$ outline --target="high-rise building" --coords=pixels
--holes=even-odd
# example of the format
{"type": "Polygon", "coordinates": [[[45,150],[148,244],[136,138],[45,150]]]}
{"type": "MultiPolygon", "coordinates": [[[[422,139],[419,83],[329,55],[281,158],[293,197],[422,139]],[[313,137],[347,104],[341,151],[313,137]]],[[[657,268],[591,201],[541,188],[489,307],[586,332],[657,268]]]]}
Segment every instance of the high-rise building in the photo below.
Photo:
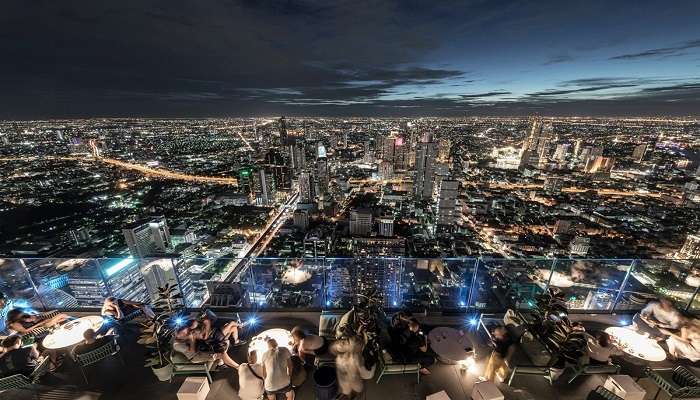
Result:
{"type": "Polygon", "coordinates": [[[314,198],[314,187],[312,177],[308,171],[304,171],[299,174],[299,183],[300,199],[301,203],[311,203],[314,198]]]}
{"type": "Polygon", "coordinates": [[[394,216],[383,216],[378,219],[378,230],[380,236],[388,237],[392,237],[394,234],[394,216]]]}
{"type": "Polygon", "coordinates": [[[274,186],[271,178],[267,173],[264,168],[258,168],[253,177],[253,190],[255,194],[256,205],[268,205],[272,204],[274,197],[274,186]]]}
{"type": "Polygon", "coordinates": [[[283,147],[284,146],[288,144],[288,134],[287,129],[286,120],[284,116],[283,116],[278,120],[279,128],[280,143],[283,147]]]}
{"type": "Polygon", "coordinates": [[[298,228],[303,231],[307,231],[309,224],[309,220],[308,211],[299,209],[294,211],[293,220],[294,226],[298,228]]]}
{"type": "Polygon", "coordinates": [[[254,177],[253,176],[253,168],[250,166],[246,166],[238,169],[238,186],[241,193],[248,195],[252,194],[254,185],[253,184],[254,177]]]}
{"type": "Polygon", "coordinates": [[[598,174],[602,175],[609,174],[613,167],[614,163],[614,159],[610,157],[597,156],[596,158],[589,157],[586,163],[584,168],[584,172],[588,174],[598,174]]]}
{"type": "Polygon", "coordinates": [[[673,257],[682,260],[691,260],[700,259],[700,235],[688,234],[685,242],[681,249],[673,257]]]}
{"type": "Polygon", "coordinates": [[[437,150],[437,146],[428,135],[423,141],[417,144],[416,159],[416,172],[414,184],[414,194],[417,200],[422,201],[427,201],[432,199],[433,193],[435,169],[437,150]]]}
{"type": "Polygon", "coordinates": [[[545,168],[549,155],[552,136],[552,127],[551,123],[543,123],[541,119],[534,119],[528,136],[523,145],[521,154],[520,169],[524,169],[529,167],[540,168],[545,168]]]}
{"type": "Polygon", "coordinates": [[[636,146],[635,147],[633,151],[632,158],[637,162],[641,162],[646,154],[648,145],[647,143],[643,143],[636,146]]]}
{"type": "Polygon", "coordinates": [[[439,142],[438,157],[440,161],[445,162],[449,160],[451,151],[451,147],[452,145],[450,140],[448,139],[441,139],[439,142]]]}
{"type": "Polygon", "coordinates": [[[571,255],[586,256],[590,248],[590,243],[591,241],[589,237],[585,236],[577,236],[569,243],[569,250],[571,255]]]}
{"type": "Polygon", "coordinates": [[[457,200],[459,188],[459,181],[453,180],[443,179],[440,184],[438,203],[437,224],[440,225],[455,225],[457,218],[460,214],[457,208],[457,200]]]}
{"type": "Polygon", "coordinates": [[[354,236],[370,236],[372,229],[372,215],[371,211],[367,210],[353,210],[350,214],[350,220],[349,224],[350,234],[354,236]]]}
{"type": "Polygon", "coordinates": [[[299,173],[298,172],[306,168],[305,142],[301,139],[295,139],[290,146],[291,165],[295,172],[299,173]]]}
{"type": "Polygon", "coordinates": [[[316,188],[317,195],[322,195],[327,193],[329,189],[330,179],[330,174],[328,162],[324,152],[323,156],[318,158],[316,162],[316,172],[315,176],[316,180],[316,188]]]}
{"type": "Polygon", "coordinates": [[[394,168],[392,163],[388,161],[384,160],[379,164],[379,176],[381,179],[386,180],[393,179],[394,175],[394,168]]]}
{"type": "Polygon", "coordinates": [[[133,257],[142,258],[166,253],[170,245],[170,235],[166,219],[162,215],[149,219],[138,221],[129,225],[122,229],[123,234],[130,252],[133,257]]]}
{"type": "Polygon", "coordinates": [[[564,162],[568,153],[570,145],[568,144],[558,144],[556,147],[553,157],[553,159],[559,162],[564,162]]]}
{"type": "Polygon", "coordinates": [[[274,190],[289,190],[291,187],[291,175],[290,170],[283,156],[276,149],[272,149],[265,155],[265,167],[267,174],[274,178],[274,190]]]}
{"type": "Polygon", "coordinates": [[[563,186],[563,179],[558,177],[546,177],[543,185],[543,189],[546,193],[553,194],[557,194],[561,193],[563,186]]]}
{"type": "Polygon", "coordinates": [[[572,226],[572,221],[570,220],[566,220],[558,219],[555,224],[553,231],[554,235],[564,235],[568,234],[571,230],[572,226]]]}

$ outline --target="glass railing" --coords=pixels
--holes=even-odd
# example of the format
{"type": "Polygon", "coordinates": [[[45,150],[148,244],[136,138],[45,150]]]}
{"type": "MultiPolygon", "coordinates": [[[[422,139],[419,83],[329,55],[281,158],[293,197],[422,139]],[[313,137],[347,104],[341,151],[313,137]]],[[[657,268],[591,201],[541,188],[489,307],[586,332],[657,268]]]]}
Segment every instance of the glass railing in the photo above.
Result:
{"type": "Polygon", "coordinates": [[[560,288],[566,296],[571,311],[591,313],[629,312],[641,309],[650,299],[665,296],[676,302],[678,307],[689,312],[700,311],[700,260],[646,259],[596,259],[400,258],[359,257],[355,258],[183,258],[0,258],[0,289],[15,307],[29,307],[37,309],[92,309],[100,307],[105,298],[110,296],[148,303],[156,300],[158,287],[168,284],[176,286],[182,295],[182,304],[187,308],[216,307],[245,310],[312,310],[349,308],[360,294],[375,290],[382,295],[385,307],[434,312],[497,312],[510,308],[527,309],[534,305],[535,296],[550,287],[560,288]]]}

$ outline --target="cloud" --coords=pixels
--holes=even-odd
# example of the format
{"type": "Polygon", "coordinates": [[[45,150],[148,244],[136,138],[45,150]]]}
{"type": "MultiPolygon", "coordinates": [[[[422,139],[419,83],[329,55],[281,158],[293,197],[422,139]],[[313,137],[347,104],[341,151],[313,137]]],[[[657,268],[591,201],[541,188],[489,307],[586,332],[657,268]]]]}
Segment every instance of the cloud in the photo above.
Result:
{"type": "Polygon", "coordinates": [[[648,58],[676,56],[684,55],[684,50],[692,49],[700,47],[700,39],[685,42],[685,43],[675,46],[651,49],[636,53],[631,53],[614,56],[609,58],[609,60],[634,60],[648,58]]]}
{"type": "Polygon", "coordinates": [[[466,99],[474,99],[500,96],[512,94],[511,92],[502,90],[500,91],[493,91],[481,93],[469,94],[465,94],[459,96],[466,99]]]}
{"type": "Polygon", "coordinates": [[[549,65],[564,63],[574,61],[574,57],[573,57],[569,55],[564,54],[560,55],[556,55],[551,57],[546,61],[541,64],[546,66],[549,65]]]}

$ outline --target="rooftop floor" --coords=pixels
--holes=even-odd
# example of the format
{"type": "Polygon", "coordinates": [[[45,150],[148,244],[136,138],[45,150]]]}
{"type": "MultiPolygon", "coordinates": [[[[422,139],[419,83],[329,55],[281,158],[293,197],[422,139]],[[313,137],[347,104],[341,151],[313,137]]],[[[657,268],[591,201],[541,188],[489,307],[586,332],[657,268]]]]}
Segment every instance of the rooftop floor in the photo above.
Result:
{"type": "MultiPolygon", "coordinates": [[[[35,390],[17,390],[0,393],[0,400],[9,399],[17,400],[32,399],[38,393],[40,399],[108,399],[121,400],[144,399],[176,399],[176,393],[185,377],[180,376],[173,378],[172,383],[158,381],[149,369],[143,367],[143,350],[134,342],[136,332],[124,334],[120,339],[126,368],[116,359],[104,360],[89,371],[89,385],[85,384],[77,367],[67,358],[60,371],[47,376],[35,390]]],[[[374,380],[366,381],[364,399],[378,399],[407,400],[424,399],[427,395],[445,390],[451,399],[468,399],[479,374],[472,375],[461,372],[457,366],[438,363],[431,368],[432,375],[421,377],[421,382],[417,383],[414,375],[396,375],[383,377],[380,385],[374,380]]],[[[517,376],[510,387],[502,383],[498,384],[506,399],[551,399],[564,400],[585,399],[589,392],[604,382],[604,376],[584,376],[577,378],[571,386],[562,379],[550,386],[545,379],[532,376],[517,376]]],[[[238,400],[237,392],[238,382],[236,370],[226,369],[212,373],[213,381],[207,400],[238,400]]],[[[265,329],[276,327],[288,328],[300,324],[311,327],[313,315],[292,318],[288,315],[261,315],[265,329]]],[[[476,348],[478,371],[483,371],[489,352],[483,332],[471,331],[469,335],[476,348]]],[[[583,321],[589,331],[599,329],[615,324],[615,317],[607,315],[577,315],[573,317],[583,321]]],[[[640,372],[645,364],[631,359],[623,359],[619,361],[623,368],[621,373],[633,375],[640,372]]],[[[310,377],[297,391],[297,399],[310,400],[315,398],[313,383],[310,377]]],[[[653,399],[657,388],[649,379],[642,379],[638,382],[647,392],[646,399],[653,399]]],[[[246,347],[242,346],[230,349],[232,357],[239,362],[244,362],[246,347]]],[[[654,367],[671,367],[676,365],[669,361],[649,364],[654,367]]],[[[515,354],[515,363],[526,359],[524,354],[515,354]]],[[[667,398],[662,394],[659,399],[667,398]]],[[[444,321],[448,326],[450,321],[444,321]]]]}

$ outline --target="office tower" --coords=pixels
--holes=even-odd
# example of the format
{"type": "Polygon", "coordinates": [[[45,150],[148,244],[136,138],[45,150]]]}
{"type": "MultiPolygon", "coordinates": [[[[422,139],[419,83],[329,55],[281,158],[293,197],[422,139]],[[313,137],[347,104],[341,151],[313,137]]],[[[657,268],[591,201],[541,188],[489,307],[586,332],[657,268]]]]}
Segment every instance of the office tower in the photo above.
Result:
{"type": "Polygon", "coordinates": [[[129,257],[109,264],[102,265],[103,274],[112,296],[118,298],[147,303],[152,301],[145,283],[140,269],[138,260],[129,257]]]}
{"type": "Polygon", "coordinates": [[[382,138],[381,145],[381,154],[380,158],[385,161],[394,162],[395,149],[395,145],[396,137],[392,136],[382,138]]]}
{"type": "Polygon", "coordinates": [[[437,204],[437,225],[453,225],[457,222],[457,218],[459,214],[457,210],[457,200],[459,188],[459,181],[446,179],[443,179],[440,184],[438,201],[437,204]]]}
{"type": "Polygon", "coordinates": [[[130,252],[133,257],[140,258],[166,253],[170,245],[170,235],[166,219],[162,216],[157,216],[150,219],[141,220],[131,224],[122,229],[123,234],[130,252]]]}
{"type": "Polygon", "coordinates": [[[552,135],[552,127],[551,123],[544,123],[539,119],[534,119],[530,132],[523,145],[521,154],[520,169],[524,169],[528,167],[541,168],[545,167],[549,156],[550,146],[552,135]]]}
{"type": "Polygon", "coordinates": [[[148,262],[140,268],[142,276],[152,302],[155,302],[159,297],[159,288],[163,287],[167,285],[178,287],[181,292],[182,288],[179,286],[179,282],[175,272],[175,267],[172,259],[168,258],[162,258],[148,262]]]}
{"type": "Polygon", "coordinates": [[[324,151],[323,157],[319,157],[316,163],[316,187],[318,195],[326,194],[329,190],[330,176],[328,161],[326,157],[324,151]]]}
{"type": "Polygon", "coordinates": [[[408,143],[404,137],[396,137],[394,141],[394,158],[393,162],[395,170],[405,170],[408,168],[409,147],[408,143]]]}
{"type": "Polygon", "coordinates": [[[546,193],[551,194],[557,194],[561,193],[563,186],[563,179],[556,177],[547,177],[544,182],[543,189],[546,193]]]}
{"type": "Polygon", "coordinates": [[[315,229],[306,233],[304,240],[304,257],[310,257],[314,258],[319,257],[325,257],[329,253],[330,247],[330,241],[328,236],[321,230],[315,229]]]}
{"type": "Polygon", "coordinates": [[[372,229],[372,215],[371,211],[367,210],[353,210],[350,214],[350,234],[354,236],[370,236],[372,229]]]}
{"type": "Polygon", "coordinates": [[[393,179],[394,175],[394,168],[392,163],[384,160],[379,165],[379,177],[384,180],[388,180],[393,179]]]}
{"type": "Polygon", "coordinates": [[[253,175],[253,188],[257,205],[269,205],[273,203],[274,195],[274,186],[271,177],[267,173],[264,168],[258,168],[253,175]]]}
{"type": "Polygon", "coordinates": [[[79,228],[77,229],[73,229],[69,230],[68,234],[72,242],[76,245],[81,245],[90,242],[90,236],[88,232],[85,228],[79,228]]]}
{"type": "Polygon", "coordinates": [[[647,150],[648,145],[645,143],[643,143],[636,146],[635,147],[633,151],[632,157],[636,162],[640,162],[643,160],[647,150]]]}
{"type": "Polygon", "coordinates": [[[569,250],[571,255],[586,256],[590,248],[590,238],[586,236],[577,236],[569,243],[569,250]]]}
{"type": "Polygon", "coordinates": [[[378,219],[378,230],[380,236],[388,237],[392,237],[394,234],[394,216],[383,216],[378,219]]]}
{"type": "Polygon", "coordinates": [[[685,242],[681,249],[676,253],[674,257],[680,260],[689,260],[700,259],[700,235],[688,234],[685,242]]]}
{"type": "Polygon", "coordinates": [[[288,144],[288,134],[287,129],[286,120],[284,116],[282,116],[278,121],[279,129],[280,145],[284,146],[288,144]]]}
{"type": "Polygon", "coordinates": [[[370,138],[371,139],[367,139],[364,143],[364,162],[369,164],[374,162],[374,156],[373,151],[374,145],[374,140],[370,138]]]}
{"type": "Polygon", "coordinates": [[[309,224],[309,218],[307,210],[301,210],[299,209],[294,211],[293,220],[294,226],[298,228],[303,231],[307,231],[309,224]]]}
{"type": "Polygon", "coordinates": [[[614,163],[614,159],[609,157],[598,156],[594,158],[590,156],[584,167],[584,172],[588,174],[600,174],[604,175],[610,173],[613,167],[614,163]]]}
{"type": "Polygon", "coordinates": [[[558,219],[555,224],[553,231],[554,235],[565,235],[569,233],[572,227],[572,221],[570,220],[564,220],[558,219]]]}
{"type": "Polygon", "coordinates": [[[238,187],[241,193],[248,195],[253,193],[253,168],[249,166],[239,168],[238,173],[238,187]]]}
{"type": "Polygon", "coordinates": [[[265,166],[266,172],[274,178],[274,186],[275,190],[289,190],[291,187],[291,175],[290,170],[285,161],[284,157],[276,149],[272,149],[265,155],[265,166]]]}
{"type": "Polygon", "coordinates": [[[583,143],[582,139],[577,139],[575,142],[573,155],[575,156],[573,157],[577,157],[579,156],[582,149],[582,145],[583,143]]]}
{"type": "Polygon", "coordinates": [[[300,172],[299,179],[299,183],[300,199],[301,203],[311,203],[314,198],[314,187],[312,177],[308,171],[300,172]]]}
{"type": "Polygon", "coordinates": [[[423,141],[417,144],[416,157],[416,172],[414,184],[414,193],[416,200],[423,201],[432,200],[436,160],[437,146],[428,135],[423,141]]]}
{"type": "Polygon", "coordinates": [[[438,158],[443,162],[449,160],[451,152],[451,141],[448,139],[442,139],[439,141],[438,158]]]}
{"type": "Polygon", "coordinates": [[[556,147],[553,157],[554,160],[560,162],[564,162],[568,153],[569,149],[569,144],[558,144],[556,147]]]}
{"type": "Polygon", "coordinates": [[[291,166],[297,173],[304,169],[306,166],[305,143],[303,139],[297,139],[292,141],[292,143],[290,146],[291,166]]]}

